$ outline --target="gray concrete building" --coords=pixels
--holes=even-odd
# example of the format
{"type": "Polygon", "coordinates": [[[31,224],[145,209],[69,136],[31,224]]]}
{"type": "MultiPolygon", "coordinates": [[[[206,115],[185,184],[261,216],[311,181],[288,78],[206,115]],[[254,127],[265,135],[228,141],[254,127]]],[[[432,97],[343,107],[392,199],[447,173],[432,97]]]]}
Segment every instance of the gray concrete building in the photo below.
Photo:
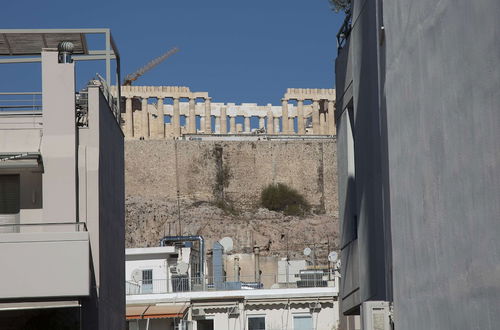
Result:
{"type": "MultiPolygon", "coordinates": [[[[41,62],[42,92],[0,92],[0,268],[0,328],[5,329],[123,329],[125,308],[124,265],[124,140],[119,121],[119,104],[108,92],[112,60],[116,61],[116,70],[119,77],[119,55],[108,29],[86,29],[80,30],[0,30],[0,65],[30,62],[41,62]],[[75,90],[75,68],[80,60],[104,60],[107,68],[105,78],[96,77],[81,91],[75,90]],[[106,37],[107,50],[90,50],[85,40],[87,34],[101,34],[106,37]]],[[[21,79],[2,75],[1,79],[21,79]]]]}
{"type": "Polygon", "coordinates": [[[337,35],[339,46],[336,68],[337,107],[336,112],[342,260],[341,309],[345,315],[362,315],[363,329],[379,329],[372,324],[377,310],[385,310],[380,329],[389,328],[389,314],[395,329],[497,329],[500,324],[498,309],[500,302],[500,244],[497,237],[500,232],[500,60],[500,39],[498,19],[500,12],[500,2],[492,0],[468,1],[354,0],[345,23],[337,35]]]}

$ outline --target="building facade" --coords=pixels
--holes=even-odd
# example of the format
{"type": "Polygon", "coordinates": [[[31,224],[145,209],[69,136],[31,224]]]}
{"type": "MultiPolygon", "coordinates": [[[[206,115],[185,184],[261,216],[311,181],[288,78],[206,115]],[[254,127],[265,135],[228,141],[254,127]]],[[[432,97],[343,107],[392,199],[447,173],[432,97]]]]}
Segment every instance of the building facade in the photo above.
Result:
{"type": "MultiPolygon", "coordinates": [[[[42,91],[34,94],[33,103],[14,103],[28,93],[1,94],[0,125],[0,256],[3,271],[0,277],[0,324],[3,329],[120,329],[124,327],[123,317],[125,312],[124,260],[124,140],[119,124],[117,103],[109,96],[106,80],[93,80],[84,90],[75,91],[75,67],[80,59],[94,56],[86,48],[85,33],[101,33],[110,38],[109,30],[87,30],[0,30],[0,36],[9,42],[0,44],[0,63],[41,62],[42,80],[42,91]]],[[[112,56],[118,56],[114,47],[112,56]]]]}
{"type": "Polygon", "coordinates": [[[168,330],[172,329],[193,330],[223,329],[259,330],[292,329],[296,330],[329,329],[339,329],[338,288],[336,277],[329,282],[320,278],[307,277],[287,283],[274,273],[274,285],[266,284],[265,273],[259,278],[240,276],[224,272],[235,266],[231,263],[222,263],[222,249],[214,248],[210,275],[204,275],[201,279],[192,259],[198,260],[198,256],[190,245],[181,244],[161,247],[126,249],[127,329],[142,330],[168,330]]]}
{"type": "Polygon", "coordinates": [[[469,3],[462,1],[354,0],[344,24],[338,35],[339,51],[336,63],[337,106],[336,110],[340,214],[342,237],[342,261],[341,310],[346,315],[363,315],[363,329],[371,329],[369,313],[379,304],[378,308],[386,311],[384,318],[390,317],[395,329],[496,329],[500,323],[497,304],[500,300],[500,269],[496,266],[500,251],[496,233],[500,232],[500,119],[498,90],[500,86],[498,18],[500,3],[492,0],[469,3]]]}

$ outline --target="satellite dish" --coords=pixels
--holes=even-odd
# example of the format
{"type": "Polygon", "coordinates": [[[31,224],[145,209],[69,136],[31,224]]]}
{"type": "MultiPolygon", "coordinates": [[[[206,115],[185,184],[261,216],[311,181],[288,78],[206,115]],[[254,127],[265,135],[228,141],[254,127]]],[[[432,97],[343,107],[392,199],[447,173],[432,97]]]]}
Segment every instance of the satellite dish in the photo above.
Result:
{"type": "Polygon", "coordinates": [[[312,250],[308,247],[307,247],[303,250],[303,254],[306,256],[309,256],[311,254],[312,250]]]}
{"type": "Polygon", "coordinates": [[[189,268],[189,265],[186,263],[181,261],[177,263],[177,273],[180,274],[186,274],[189,268]]]}
{"type": "Polygon", "coordinates": [[[333,251],[329,253],[328,258],[329,262],[333,262],[332,263],[337,261],[338,259],[338,253],[334,251],[333,251]]]}
{"type": "Polygon", "coordinates": [[[219,242],[223,247],[224,248],[224,252],[227,253],[231,252],[233,249],[233,240],[229,237],[223,237],[219,242]]]}
{"type": "Polygon", "coordinates": [[[131,274],[131,277],[132,281],[137,283],[141,281],[142,279],[142,271],[138,269],[134,269],[131,274]]]}

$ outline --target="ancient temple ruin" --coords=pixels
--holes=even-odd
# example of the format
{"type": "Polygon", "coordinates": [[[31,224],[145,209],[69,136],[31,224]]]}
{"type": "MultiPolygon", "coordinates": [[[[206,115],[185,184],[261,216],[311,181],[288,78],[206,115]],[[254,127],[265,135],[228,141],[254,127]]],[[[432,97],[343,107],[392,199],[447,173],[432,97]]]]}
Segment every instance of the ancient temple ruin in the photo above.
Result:
{"type": "Polygon", "coordinates": [[[153,139],[178,138],[186,134],[249,134],[288,135],[335,135],[334,111],[335,103],[335,89],[313,89],[289,88],[283,97],[281,106],[265,105],[258,105],[254,103],[243,103],[239,105],[232,103],[212,103],[210,97],[207,92],[192,92],[188,87],[172,86],[121,86],[121,96],[125,101],[124,111],[122,115],[122,127],[126,139],[153,139]],[[252,117],[258,118],[258,126],[251,127],[251,121],[252,117]],[[238,121],[237,117],[244,118],[238,121]]]}

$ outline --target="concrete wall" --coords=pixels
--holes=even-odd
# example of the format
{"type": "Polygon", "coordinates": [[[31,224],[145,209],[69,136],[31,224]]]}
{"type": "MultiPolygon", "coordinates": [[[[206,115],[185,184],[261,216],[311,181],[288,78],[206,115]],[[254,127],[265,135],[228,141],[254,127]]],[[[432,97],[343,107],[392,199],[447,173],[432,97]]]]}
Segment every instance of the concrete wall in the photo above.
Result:
{"type": "Polygon", "coordinates": [[[126,168],[126,193],[130,196],[140,196],[148,198],[176,198],[178,189],[182,199],[213,201],[222,196],[240,209],[252,209],[258,206],[262,189],[269,184],[282,182],[298,190],[317,210],[336,215],[337,211],[336,194],[336,149],[334,140],[326,141],[295,141],[291,142],[277,141],[239,142],[187,141],[127,141],[125,146],[126,168]]]}
{"type": "Polygon", "coordinates": [[[94,326],[98,324],[101,329],[120,328],[124,327],[125,303],[125,275],[124,216],[124,155],[123,134],[99,88],[95,87],[89,87],[89,123],[88,128],[80,128],[79,133],[79,191],[80,195],[79,206],[79,216],[81,220],[86,222],[90,236],[92,268],[93,272],[91,296],[84,306],[84,321],[89,322],[87,326],[94,326]]]}
{"type": "MultiPolygon", "coordinates": [[[[500,115],[498,111],[500,79],[498,63],[500,52],[497,17],[500,12],[500,3],[492,0],[471,3],[463,1],[409,1],[380,0],[375,2],[356,0],[353,9],[353,27],[348,45],[342,50],[337,63],[337,72],[348,72],[347,66],[352,65],[352,116],[349,110],[349,96],[339,102],[337,117],[339,156],[339,198],[343,228],[343,243],[347,243],[351,224],[356,224],[349,199],[354,189],[356,198],[354,213],[358,220],[354,236],[358,245],[358,255],[343,250],[344,281],[343,298],[356,288],[356,276],[359,281],[359,300],[344,300],[343,311],[351,310],[360,301],[381,298],[394,301],[395,327],[399,329],[495,329],[500,323],[500,317],[497,311],[500,298],[500,269],[497,265],[500,257],[500,246],[497,242],[497,234],[500,230],[500,115]],[[349,173],[349,125],[353,133],[355,172],[349,173]],[[355,274],[356,263],[359,267],[359,274],[355,274]]],[[[337,87],[343,86],[344,91],[337,90],[339,95],[350,95],[348,74],[339,74],[337,87]]]]}
{"type": "Polygon", "coordinates": [[[99,135],[100,139],[99,150],[99,225],[100,255],[101,265],[99,274],[101,283],[99,292],[100,296],[99,329],[118,329],[123,327],[125,310],[125,288],[123,284],[125,280],[125,246],[124,242],[125,230],[124,200],[125,196],[124,175],[124,139],[121,130],[102,93],[94,88],[99,94],[99,135]]]}
{"type": "Polygon", "coordinates": [[[438,1],[384,0],[383,4],[387,46],[386,75],[387,122],[390,177],[392,233],[394,257],[394,300],[397,329],[497,329],[500,323],[498,309],[500,298],[500,245],[497,240],[500,229],[500,74],[500,38],[498,20],[500,13],[500,2],[493,0],[473,1],[438,1]]]}
{"type": "Polygon", "coordinates": [[[378,31],[381,24],[376,1],[358,0],[353,2],[353,24],[348,44],[341,50],[336,65],[338,84],[344,90],[338,90],[339,100],[337,107],[337,124],[339,152],[339,201],[341,205],[342,241],[342,296],[343,302],[342,307],[344,312],[359,313],[359,304],[366,300],[387,300],[390,296],[390,268],[388,264],[390,257],[390,242],[386,240],[387,234],[386,199],[386,178],[383,145],[385,140],[381,130],[382,119],[380,112],[382,101],[379,74],[379,54],[378,31]]]}

